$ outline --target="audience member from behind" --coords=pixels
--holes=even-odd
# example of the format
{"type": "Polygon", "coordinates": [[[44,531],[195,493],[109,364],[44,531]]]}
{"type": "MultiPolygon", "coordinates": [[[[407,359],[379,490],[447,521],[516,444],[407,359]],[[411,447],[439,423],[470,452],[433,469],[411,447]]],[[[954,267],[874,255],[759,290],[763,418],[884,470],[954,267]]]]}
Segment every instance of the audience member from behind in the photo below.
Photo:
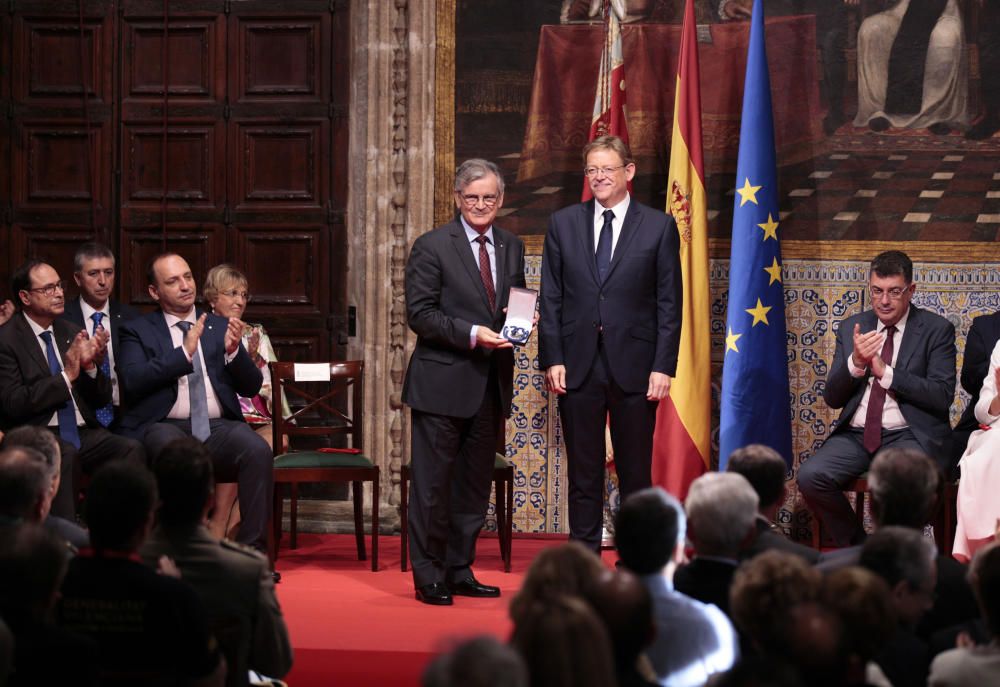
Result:
{"type": "Polygon", "coordinates": [[[147,567],[136,559],[136,553],[151,529],[157,497],[156,481],[146,468],[127,461],[115,461],[101,468],[93,477],[86,494],[85,513],[93,548],[82,552],[71,561],[63,587],[58,614],[60,625],[88,634],[98,642],[104,684],[182,684],[222,687],[225,679],[225,662],[207,628],[204,610],[196,593],[188,584],[147,567]]]}
{"type": "Polygon", "coordinates": [[[789,540],[775,523],[776,515],[786,496],[785,476],[788,468],[780,454],[770,447],[760,444],[752,444],[732,452],[728,460],[727,471],[743,475],[752,486],[759,498],[759,508],[755,522],[756,537],[752,545],[742,553],[744,558],[750,558],[766,550],[777,549],[800,556],[811,563],[815,563],[820,556],[817,550],[789,540]]]}
{"type": "Polygon", "coordinates": [[[653,617],[652,597],[638,577],[626,569],[615,572],[608,571],[600,580],[587,600],[603,622],[611,640],[618,687],[648,687],[656,685],[648,660],[642,655],[653,639],[655,632],[653,617]]]}
{"type": "Polygon", "coordinates": [[[931,664],[928,687],[978,687],[982,685],[1000,684],[1000,545],[994,543],[979,550],[974,557],[970,572],[970,581],[992,640],[988,644],[976,646],[966,635],[961,636],[957,648],[938,655],[931,664]]]}
{"type": "Polygon", "coordinates": [[[750,483],[741,475],[733,473],[718,473],[712,472],[701,476],[692,482],[685,503],[688,522],[688,538],[694,547],[695,555],[691,562],[678,568],[673,578],[676,590],[706,603],[713,603],[728,614],[730,586],[742,552],[753,541],[758,507],[758,497],[750,483]]]}
{"type": "Polygon", "coordinates": [[[422,687],[529,687],[527,671],[523,660],[515,650],[503,644],[491,636],[482,636],[463,641],[451,650],[435,658],[424,671],[421,682],[422,687]]]}
{"type": "Polygon", "coordinates": [[[623,566],[638,575],[652,597],[655,634],[651,645],[645,649],[660,684],[666,687],[692,687],[702,685],[711,675],[730,669],[738,655],[738,645],[735,631],[728,617],[715,606],[691,598],[673,589],[673,577],[677,566],[683,559],[686,523],[685,515],[678,501],[658,486],[641,490],[628,497],[622,505],[615,519],[615,543],[623,566]]]}
{"type": "Polygon", "coordinates": [[[548,687],[606,687],[616,685],[613,655],[609,636],[602,622],[588,603],[576,596],[558,595],[552,598],[535,600],[526,605],[515,621],[511,642],[523,658],[528,669],[530,685],[548,687]]]}
{"type": "Polygon", "coordinates": [[[34,449],[26,447],[3,448],[0,452],[0,530],[7,530],[25,522],[41,523],[48,514],[52,498],[50,473],[46,466],[44,457],[34,449]]]}
{"type": "Polygon", "coordinates": [[[171,442],[162,450],[154,468],[161,501],[157,527],[139,551],[144,560],[155,568],[162,555],[171,558],[179,569],[183,580],[192,586],[201,598],[212,630],[219,641],[227,661],[229,674],[227,686],[248,685],[248,670],[281,679],[292,665],[292,650],[266,558],[255,550],[228,540],[217,540],[203,524],[214,503],[212,461],[203,443],[190,436],[171,442]]]}
{"type": "Polygon", "coordinates": [[[763,553],[742,565],[733,578],[731,594],[731,616],[744,637],[757,653],[766,657],[780,657],[786,648],[786,628],[791,609],[799,605],[815,601],[820,595],[821,575],[801,558],[781,551],[772,550],[763,553]]]}
{"type": "Polygon", "coordinates": [[[509,613],[515,624],[521,621],[521,617],[531,605],[537,602],[545,602],[559,596],[589,597],[602,576],[608,571],[593,551],[578,542],[572,541],[559,546],[545,549],[536,556],[529,567],[520,590],[511,602],[509,613]]]}
{"type": "Polygon", "coordinates": [[[898,621],[897,629],[887,644],[875,659],[894,687],[925,686],[928,674],[929,658],[927,646],[916,634],[917,623],[932,606],[936,577],[935,559],[936,553],[932,543],[916,530],[904,527],[889,526],[877,529],[866,541],[861,552],[860,564],[880,576],[889,586],[898,621]]]}
{"type": "Polygon", "coordinates": [[[874,660],[895,632],[896,624],[896,615],[888,587],[882,578],[870,571],[853,565],[833,572],[824,578],[821,601],[839,616],[844,626],[848,642],[847,675],[847,685],[889,685],[888,680],[874,660]]]}
{"type": "MultiPolygon", "coordinates": [[[[28,447],[36,450],[43,458],[51,479],[49,503],[59,490],[61,478],[61,456],[59,444],[54,435],[46,429],[32,425],[25,425],[12,430],[4,436],[0,442],[0,448],[28,447]]],[[[89,546],[89,537],[85,529],[71,521],[48,513],[41,522],[45,528],[53,532],[77,550],[89,546]]]]}
{"type": "Polygon", "coordinates": [[[848,671],[849,645],[842,620],[831,610],[816,602],[808,602],[791,607],[784,623],[786,649],[784,657],[798,673],[803,685],[811,687],[842,687],[848,683],[848,671]]]}
{"type": "Polygon", "coordinates": [[[53,611],[68,562],[65,544],[52,533],[35,523],[23,523],[3,532],[0,536],[0,614],[14,635],[13,671],[8,684],[12,686],[29,685],[97,685],[99,676],[97,663],[98,649],[96,642],[89,637],[56,625],[53,620],[53,611]]]}

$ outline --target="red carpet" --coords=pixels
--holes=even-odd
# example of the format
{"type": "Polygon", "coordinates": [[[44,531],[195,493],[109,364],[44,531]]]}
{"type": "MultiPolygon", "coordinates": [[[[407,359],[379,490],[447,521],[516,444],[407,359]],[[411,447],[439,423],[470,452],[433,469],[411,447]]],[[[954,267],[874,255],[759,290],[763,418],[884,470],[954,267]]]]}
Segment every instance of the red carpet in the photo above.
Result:
{"type": "Polygon", "coordinates": [[[294,668],[286,679],[291,687],[415,686],[428,661],[456,640],[486,633],[505,640],[511,631],[506,606],[519,589],[524,573],[534,556],[543,548],[564,542],[565,538],[514,538],[512,572],[504,574],[496,538],[483,538],[479,543],[475,572],[483,583],[501,586],[502,596],[498,599],[477,599],[457,597],[453,607],[431,607],[414,601],[411,573],[399,571],[399,536],[380,537],[380,571],[372,573],[369,562],[357,561],[353,535],[300,535],[299,548],[293,551],[283,547],[277,566],[283,577],[277,589],[295,652],[294,668]]]}

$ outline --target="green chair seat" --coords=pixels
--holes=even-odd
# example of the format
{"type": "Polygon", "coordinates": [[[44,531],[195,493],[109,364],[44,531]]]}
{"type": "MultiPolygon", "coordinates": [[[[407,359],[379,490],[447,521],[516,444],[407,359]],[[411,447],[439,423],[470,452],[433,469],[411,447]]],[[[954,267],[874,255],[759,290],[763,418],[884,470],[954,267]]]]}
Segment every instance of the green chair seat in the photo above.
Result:
{"type": "Polygon", "coordinates": [[[364,468],[373,466],[372,461],[363,455],[351,453],[331,453],[315,451],[301,451],[282,454],[274,458],[274,469],[289,468],[364,468]]]}

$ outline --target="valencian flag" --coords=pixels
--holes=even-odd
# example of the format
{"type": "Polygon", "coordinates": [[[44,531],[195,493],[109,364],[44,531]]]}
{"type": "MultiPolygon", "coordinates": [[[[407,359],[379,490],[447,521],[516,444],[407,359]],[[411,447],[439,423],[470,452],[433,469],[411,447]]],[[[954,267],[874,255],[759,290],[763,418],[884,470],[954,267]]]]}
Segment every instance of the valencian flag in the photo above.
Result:
{"type": "Polygon", "coordinates": [[[786,333],[780,245],[778,196],[771,95],[764,36],[764,16],[761,0],[754,0],[745,81],[734,207],[720,420],[720,470],[724,470],[731,451],[751,443],[762,443],[776,450],[791,464],[791,428],[786,333]]]}
{"type": "MultiPolygon", "coordinates": [[[[619,2],[624,17],[624,3],[613,0],[603,0],[602,7],[604,22],[604,43],[597,78],[594,107],[588,141],[604,135],[614,135],[628,143],[626,112],[625,75],[620,22],[615,10],[612,6],[613,2],[619,2]]],[[[583,202],[590,200],[592,196],[588,181],[584,178],[582,197],[583,202]]]]}
{"type": "Polygon", "coordinates": [[[652,480],[681,499],[685,498],[690,482],[706,471],[710,463],[711,401],[710,310],[709,300],[707,202],[704,182],[699,71],[693,0],[687,0],[683,22],[675,96],[666,210],[674,217],[680,237],[680,259],[683,286],[682,323],[677,373],[671,384],[669,397],[659,404],[654,439],[652,480]]]}

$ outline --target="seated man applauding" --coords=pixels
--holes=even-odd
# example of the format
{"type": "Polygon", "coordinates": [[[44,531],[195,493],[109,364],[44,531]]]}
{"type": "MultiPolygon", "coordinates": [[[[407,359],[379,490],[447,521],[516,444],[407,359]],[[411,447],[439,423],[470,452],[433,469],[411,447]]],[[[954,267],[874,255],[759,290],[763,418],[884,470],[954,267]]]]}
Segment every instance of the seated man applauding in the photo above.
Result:
{"type": "Polygon", "coordinates": [[[143,441],[154,464],[161,450],[173,440],[191,435],[203,442],[212,456],[215,472],[220,480],[236,480],[242,520],[238,541],[265,552],[273,484],[272,453],[266,442],[246,424],[236,395],[252,397],[261,389],[262,374],[241,344],[243,321],[195,311],[196,283],[187,262],[178,254],[166,253],[153,259],[147,273],[149,294],[159,303],[161,309],[122,325],[119,370],[128,406],[119,424],[122,432],[143,441]]]}

